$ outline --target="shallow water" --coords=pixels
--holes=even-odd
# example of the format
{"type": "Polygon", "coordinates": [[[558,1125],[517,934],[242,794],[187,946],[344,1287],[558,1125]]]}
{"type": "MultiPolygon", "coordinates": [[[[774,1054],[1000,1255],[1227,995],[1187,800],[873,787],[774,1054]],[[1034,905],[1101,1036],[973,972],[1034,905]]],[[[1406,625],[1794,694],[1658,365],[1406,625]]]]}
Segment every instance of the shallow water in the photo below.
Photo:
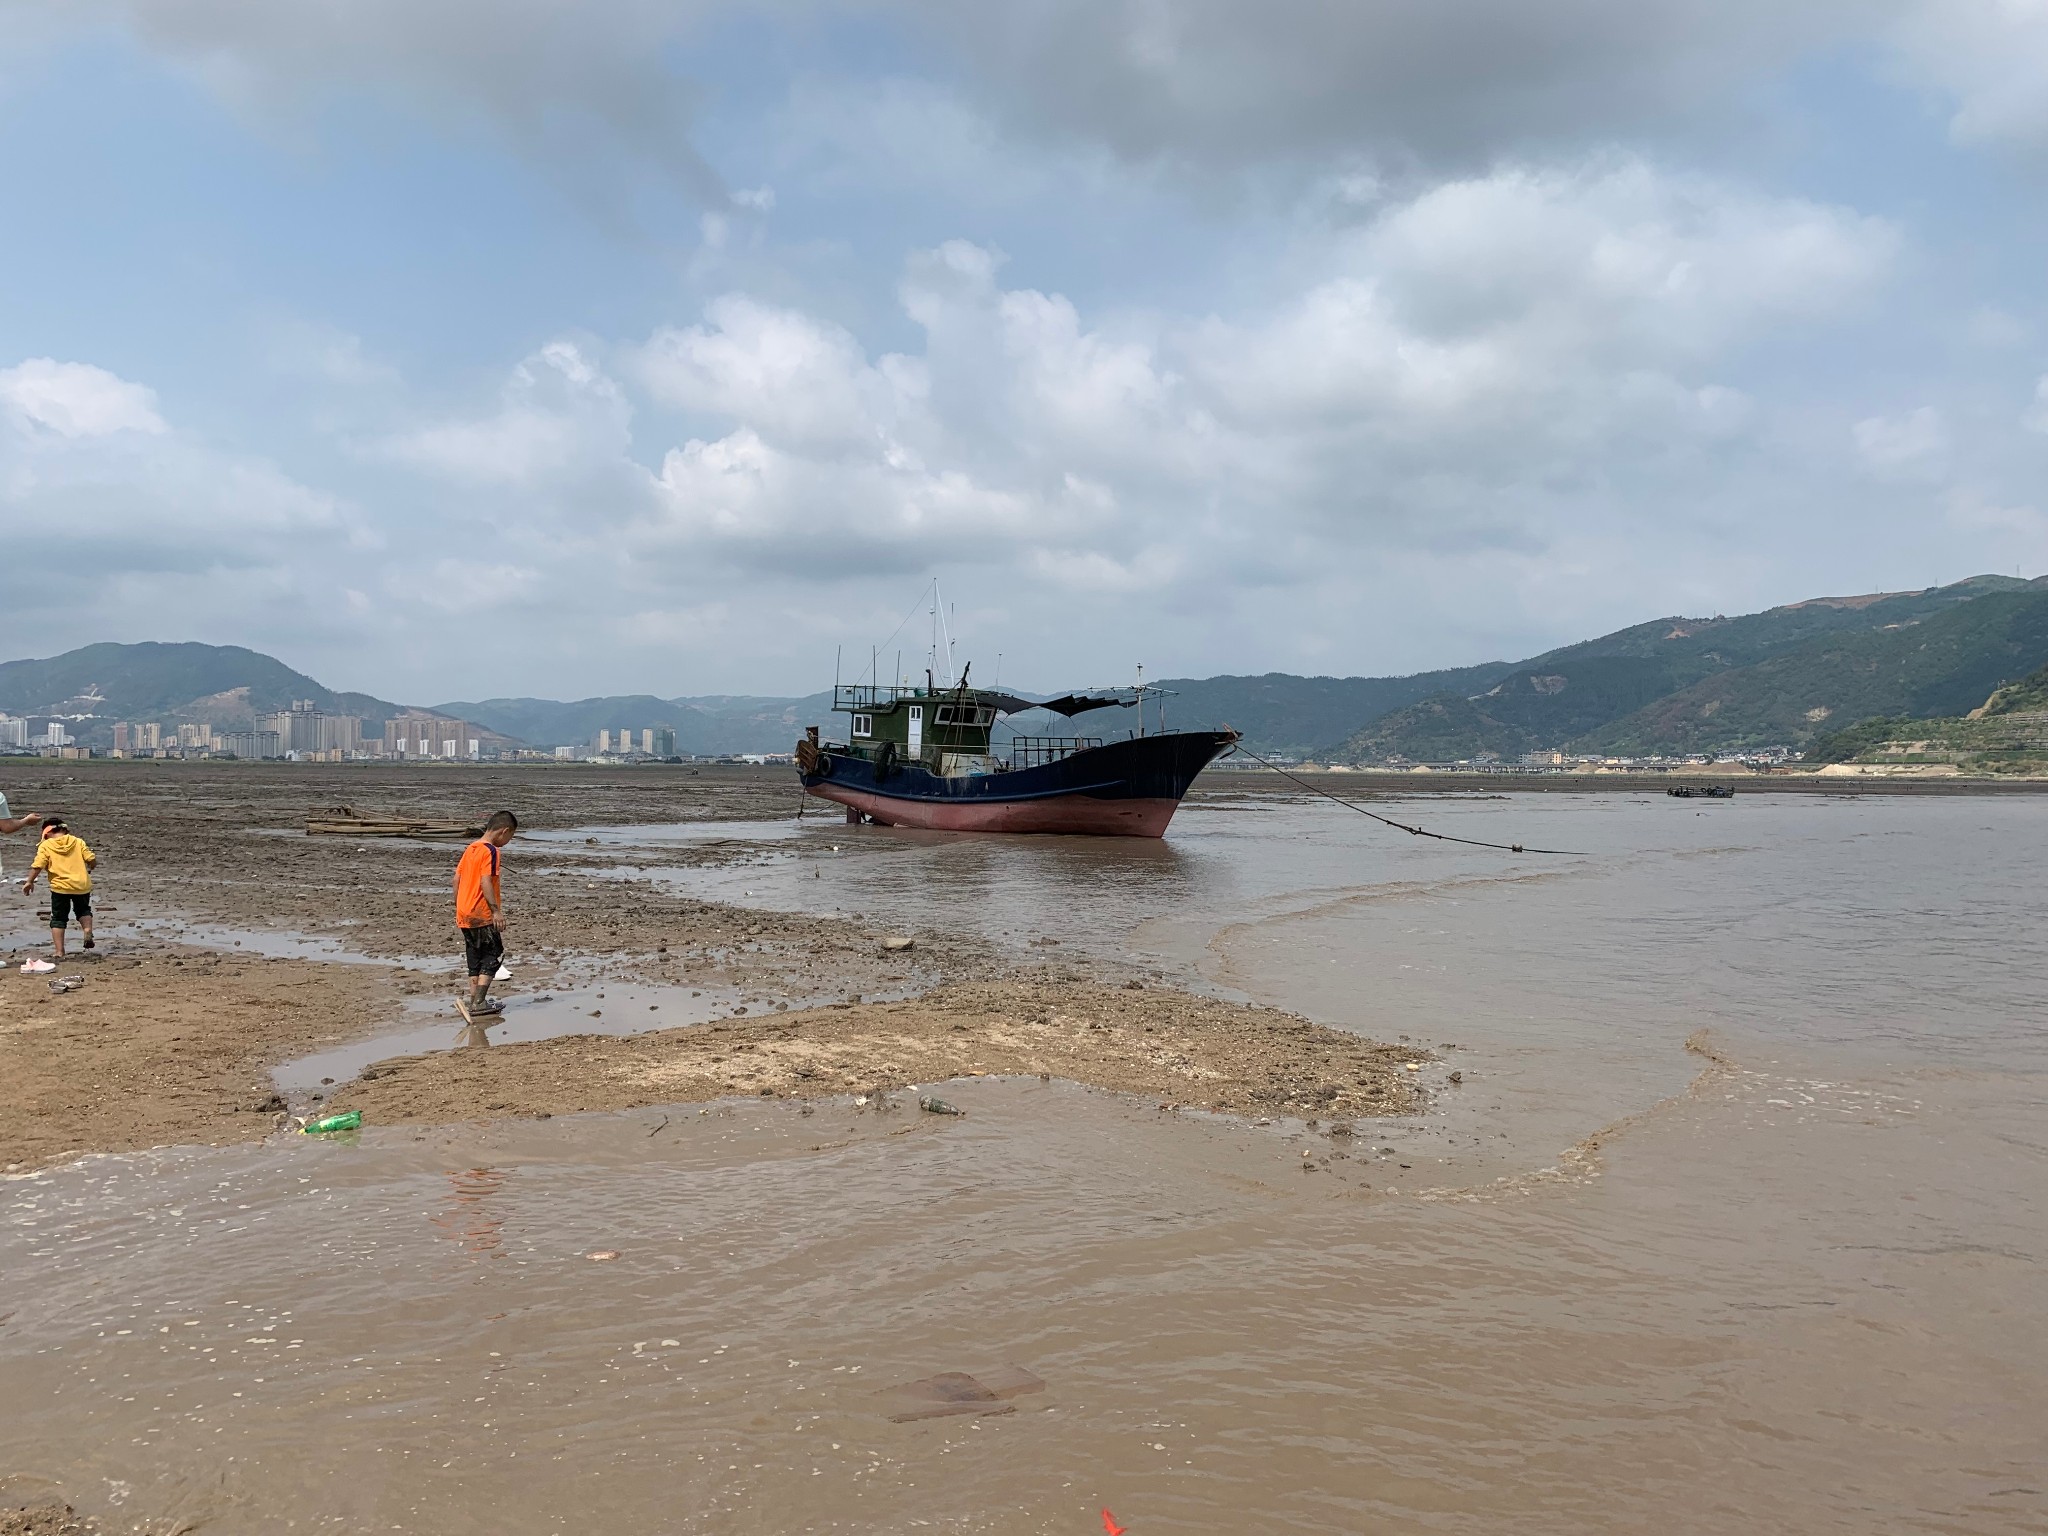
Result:
{"type": "Polygon", "coordinates": [[[1293,1125],[1248,1126],[1037,1081],[953,1084],[965,1120],[758,1103],[311,1141],[100,1159],[1,1187],[0,1402],[0,1467],[56,1479],[81,1506],[226,1530],[678,1531],[1098,1531],[1103,1506],[1136,1536],[1168,1531],[2048,1531],[2048,1166],[2042,802],[1759,796],[1706,807],[1621,795],[1420,802],[1405,811],[1442,830],[1587,849],[1584,859],[1522,860],[1400,837],[1328,804],[1189,805],[1164,846],[1064,839],[976,840],[806,825],[751,867],[664,874],[729,900],[854,911],[902,927],[972,926],[1033,956],[1098,953],[1436,1048],[1465,1078],[1415,1121],[1373,1125],[1347,1146],[1293,1125]],[[893,1424],[877,1388],[1008,1363],[1047,1382],[1003,1416],[893,1424]]]}

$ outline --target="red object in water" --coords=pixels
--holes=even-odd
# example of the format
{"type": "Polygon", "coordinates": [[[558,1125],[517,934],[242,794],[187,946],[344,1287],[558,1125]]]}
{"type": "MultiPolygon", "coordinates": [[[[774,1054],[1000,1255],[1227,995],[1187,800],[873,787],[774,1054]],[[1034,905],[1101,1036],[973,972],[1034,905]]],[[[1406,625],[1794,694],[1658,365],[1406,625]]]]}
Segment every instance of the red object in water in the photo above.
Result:
{"type": "Polygon", "coordinates": [[[1126,1528],[1117,1524],[1109,1510],[1105,1508],[1101,1512],[1103,1523],[1107,1536],[1125,1536],[1126,1528]]]}

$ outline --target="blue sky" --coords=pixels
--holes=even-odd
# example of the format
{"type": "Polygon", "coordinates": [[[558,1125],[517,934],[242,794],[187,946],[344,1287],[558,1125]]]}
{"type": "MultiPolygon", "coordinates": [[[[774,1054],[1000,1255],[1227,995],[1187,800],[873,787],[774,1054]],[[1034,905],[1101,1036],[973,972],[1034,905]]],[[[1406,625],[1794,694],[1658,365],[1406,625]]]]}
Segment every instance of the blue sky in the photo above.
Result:
{"type": "Polygon", "coordinates": [[[46,655],[97,639],[199,639],[264,648],[330,683],[418,701],[500,694],[803,692],[890,629],[933,573],[957,605],[962,646],[1025,685],[1228,671],[1395,672],[1524,654],[1658,614],[1732,612],[1829,592],[1917,587],[1984,571],[2048,571],[2048,328],[2040,272],[2048,162],[2048,0],[1629,3],[1026,0],[995,10],[925,3],[398,0],[0,0],[0,515],[17,558],[0,565],[0,655],[46,655]]]}

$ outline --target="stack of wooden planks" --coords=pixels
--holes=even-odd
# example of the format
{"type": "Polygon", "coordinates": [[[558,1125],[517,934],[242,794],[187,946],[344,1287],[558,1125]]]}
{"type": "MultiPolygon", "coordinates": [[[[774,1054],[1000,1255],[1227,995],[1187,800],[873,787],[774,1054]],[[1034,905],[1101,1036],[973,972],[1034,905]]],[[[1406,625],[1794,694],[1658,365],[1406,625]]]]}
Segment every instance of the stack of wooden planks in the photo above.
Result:
{"type": "Polygon", "coordinates": [[[482,835],[482,826],[462,823],[367,813],[345,806],[310,809],[306,824],[307,836],[334,835],[338,836],[471,839],[482,835]]]}

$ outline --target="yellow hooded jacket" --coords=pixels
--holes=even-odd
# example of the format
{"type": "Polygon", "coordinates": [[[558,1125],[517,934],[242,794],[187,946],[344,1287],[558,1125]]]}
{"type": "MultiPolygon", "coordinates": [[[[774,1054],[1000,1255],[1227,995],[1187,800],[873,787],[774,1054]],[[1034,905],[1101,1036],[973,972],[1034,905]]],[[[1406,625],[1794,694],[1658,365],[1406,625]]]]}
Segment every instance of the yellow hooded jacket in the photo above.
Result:
{"type": "Polygon", "coordinates": [[[50,890],[55,893],[74,895],[89,893],[92,888],[90,869],[97,858],[81,838],[66,832],[46,837],[38,844],[32,868],[48,872],[50,890]]]}

